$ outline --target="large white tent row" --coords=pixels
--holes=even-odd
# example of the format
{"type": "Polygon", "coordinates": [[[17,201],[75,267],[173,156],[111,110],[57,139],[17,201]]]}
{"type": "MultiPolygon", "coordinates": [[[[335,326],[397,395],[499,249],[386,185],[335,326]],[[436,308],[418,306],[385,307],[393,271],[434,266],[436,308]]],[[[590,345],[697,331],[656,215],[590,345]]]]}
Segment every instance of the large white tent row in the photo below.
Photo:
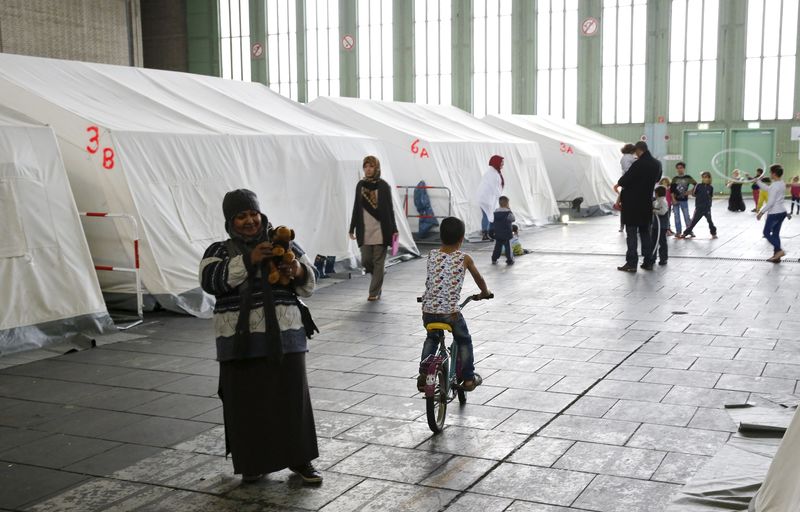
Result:
{"type": "MultiPolygon", "coordinates": [[[[464,219],[470,231],[477,231],[481,223],[476,191],[493,153],[504,157],[505,195],[509,196],[519,225],[543,225],[559,214],[552,182],[562,183],[561,174],[571,175],[575,190],[592,206],[610,203],[609,152],[603,157],[597,155],[618,143],[604,141],[581,127],[558,126],[558,137],[579,148],[574,167],[550,169],[539,146],[549,149],[553,139],[538,136],[548,128],[534,129],[535,119],[522,116],[484,122],[457,108],[345,98],[319,98],[308,108],[278,95],[262,85],[173,72],[0,54],[0,106],[15,107],[34,122],[53,128],[79,211],[114,213],[131,217],[95,219],[83,225],[95,265],[133,267],[132,241],[138,238],[142,283],[148,295],[169,309],[208,317],[213,301],[198,288],[197,265],[210,242],[225,238],[220,204],[225,191],[243,187],[254,189],[273,224],[286,224],[296,230],[300,244],[313,256],[318,253],[358,262],[358,248],[347,237],[354,191],[364,155],[373,154],[382,160],[382,176],[393,186],[413,186],[423,179],[430,186],[447,188],[449,194],[431,190],[436,215],[450,213],[464,219]],[[526,130],[513,128],[524,121],[526,130]]],[[[99,283],[107,299],[130,299],[135,289],[129,275],[102,271],[99,283]]],[[[418,255],[404,211],[401,196],[395,191],[396,217],[402,249],[418,255]]]]}
{"type": "MultiPolygon", "coordinates": [[[[347,236],[355,189],[364,155],[384,156],[380,142],[319,116],[295,102],[282,97],[261,85],[181,73],[0,54],[0,104],[15,106],[26,115],[55,129],[77,205],[83,211],[131,214],[139,226],[141,273],[144,288],[165,307],[201,316],[210,316],[213,300],[199,289],[197,271],[203,252],[212,241],[226,238],[220,204],[225,191],[245,187],[255,191],[272,223],[291,226],[306,252],[356,259],[356,246],[347,236]]],[[[87,224],[86,235],[95,262],[104,265],[130,265],[133,226],[123,218],[87,224]]],[[[103,273],[100,284],[107,296],[131,294],[130,276],[103,273]]],[[[416,254],[417,250],[402,212],[397,211],[401,247],[416,254]]],[[[390,164],[383,166],[383,178],[394,185],[390,164]]]]}
{"type": "Polygon", "coordinates": [[[351,98],[335,98],[321,97],[308,104],[312,110],[373,135],[383,142],[396,178],[402,185],[413,186],[423,179],[427,186],[444,187],[450,192],[431,190],[431,200],[435,215],[446,215],[449,200],[452,214],[464,220],[468,232],[479,231],[481,215],[476,195],[483,174],[489,170],[489,158],[495,154],[504,157],[503,173],[505,180],[504,195],[508,196],[518,223],[525,226],[546,224],[559,214],[556,201],[538,144],[515,136],[486,124],[464,111],[452,106],[436,106],[351,98]]]}
{"type": "Polygon", "coordinates": [[[114,326],[109,318],[55,137],[52,130],[17,112],[0,105],[0,284],[0,355],[41,347],[55,341],[65,340],[81,333],[100,333],[114,326]]]}
{"type": "Polygon", "coordinates": [[[519,115],[492,115],[482,119],[486,123],[526,140],[536,141],[539,145],[555,196],[558,201],[571,201],[579,197],[583,198],[583,206],[587,207],[589,213],[608,211],[616,198],[612,188],[621,174],[620,163],[620,150],[623,143],[562,119],[545,116],[519,115]]]}

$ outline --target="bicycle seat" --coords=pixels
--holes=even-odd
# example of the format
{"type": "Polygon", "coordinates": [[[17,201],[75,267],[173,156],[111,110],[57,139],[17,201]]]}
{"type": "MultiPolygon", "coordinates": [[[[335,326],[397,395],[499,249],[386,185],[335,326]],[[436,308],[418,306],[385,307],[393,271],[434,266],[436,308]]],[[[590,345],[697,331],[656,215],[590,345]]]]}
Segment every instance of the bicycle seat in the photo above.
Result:
{"type": "Polygon", "coordinates": [[[452,333],[452,327],[450,324],[441,322],[433,322],[426,324],[425,328],[429,331],[438,330],[445,330],[452,333]]]}

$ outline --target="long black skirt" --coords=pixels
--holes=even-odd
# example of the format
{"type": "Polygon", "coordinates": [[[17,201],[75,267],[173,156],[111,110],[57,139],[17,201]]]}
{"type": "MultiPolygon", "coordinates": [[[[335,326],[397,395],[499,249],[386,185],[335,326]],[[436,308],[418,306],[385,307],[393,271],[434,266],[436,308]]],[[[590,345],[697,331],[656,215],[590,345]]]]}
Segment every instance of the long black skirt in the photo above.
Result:
{"type": "Polygon", "coordinates": [[[281,365],[270,363],[264,358],[220,362],[219,395],[223,403],[226,441],[226,454],[232,455],[235,474],[253,475],[274,472],[288,467],[301,466],[319,456],[316,433],[306,374],[305,353],[285,353],[281,365]]]}
{"type": "Polygon", "coordinates": [[[728,210],[736,212],[742,212],[746,210],[742,195],[742,184],[731,184],[730,191],[728,210]]]}

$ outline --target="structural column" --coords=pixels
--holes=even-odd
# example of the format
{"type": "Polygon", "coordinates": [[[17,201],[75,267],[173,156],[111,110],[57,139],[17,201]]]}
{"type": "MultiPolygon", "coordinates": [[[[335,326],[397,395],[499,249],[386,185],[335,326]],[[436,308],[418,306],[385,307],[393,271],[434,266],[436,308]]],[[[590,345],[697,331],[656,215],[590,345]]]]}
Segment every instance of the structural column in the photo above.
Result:
{"type": "Polygon", "coordinates": [[[743,119],[745,56],[747,2],[743,0],[728,0],[720,3],[718,43],[716,95],[716,120],[727,124],[743,119]]]}
{"type": "Polygon", "coordinates": [[[258,43],[262,44],[263,52],[260,57],[254,57],[251,51],[248,57],[251,59],[251,81],[268,85],[267,44],[266,23],[266,0],[249,0],[249,7],[250,17],[249,24],[251,48],[253,44],[258,43]]]}
{"type": "Polygon", "coordinates": [[[602,0],[584,0],[578,3],[578,46],[577,122],[582,125],[599,125],[601,121],[602,81],[602,47],[604,24],[602,17],[602,0]],[[599,21],[599,30],[592,36],[583,35],[581,28],[583,21],[591,17],[599,21]]]}
{"type": "Polygon", "coordinates": [[[537,52],[536,35],[536,13],[535,2],[527,0],[514,0],[512,10],[512,114],[535,114],[537,52]]]}
{"type": "Polygon", "coordinates": [[[296,0],[296,34],[297,62],[298,102],[307,103],[307,93],[308,89],[307,78],[306,25],[306,4],[305,0],[296,0]]]}
{"type": "Polygon", "coordinates": [[[346,97],[358,97],[358,54],[361,42],[359,40],[357,29],[357,0],[339,0],[339,37],[340,73],[340,95],[346,97]],[[353,50],[344,50],[341,44],[341,40],[346,35],[352,35],[356,41],[353,50]]]}
{"type": "Polygon", "coordinates": [[[656,1],[647,3],[646,67],[645,94],[645,124],[657,123],[660,118],[667,119],[669,100],[669,48],[671,1],[656,1]]]}
{"type": "Polygon", "coordinates": [[[221,76],[220,56],[220,40],[217,4],[216,0],[197,0],[186,3],[187,25],[188,71],[192,73],[208,75],[217,77],[221,76]]]}
{"type": "Polygon", "coordinates": [[[399,101],[413,102],[415,100],[414,93],[414,75],[415,71],[414,52],[414,0],[393,0],[393,78],[394,100],[399,101]]]}
{"type": "Polygon", "coordinates": [[[473,5],[472,0],[453,0],[451,9],[452,17],[451,23],[452,43],[452,104],[457,107],[468,112],[472,112],[472,88],[473,66],[473,5]]]}

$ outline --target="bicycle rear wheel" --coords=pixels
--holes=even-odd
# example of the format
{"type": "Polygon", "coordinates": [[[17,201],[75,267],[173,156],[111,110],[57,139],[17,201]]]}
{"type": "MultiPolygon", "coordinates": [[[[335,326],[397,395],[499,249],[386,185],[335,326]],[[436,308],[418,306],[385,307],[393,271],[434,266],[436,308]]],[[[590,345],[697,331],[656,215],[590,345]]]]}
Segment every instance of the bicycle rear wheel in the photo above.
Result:
{"type": "Polygon", "coordinates": [[[432,397],[426,397],[426,407],[427,419],[429,427],[434,433],[439,433],[443,430],[446,416],[448,400],[447,393],[447,388],[448,368],[446,362],[437,369],[434,392],[432,397]]]}

